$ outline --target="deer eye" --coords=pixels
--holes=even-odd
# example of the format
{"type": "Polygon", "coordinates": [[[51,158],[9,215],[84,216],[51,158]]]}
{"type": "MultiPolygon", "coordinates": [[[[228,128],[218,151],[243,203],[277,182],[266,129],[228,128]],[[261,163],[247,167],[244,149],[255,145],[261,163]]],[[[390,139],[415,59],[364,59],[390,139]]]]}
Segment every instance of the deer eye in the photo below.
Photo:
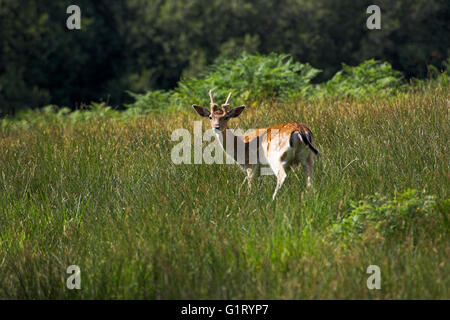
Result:
{"type": "Polygon", "coordinates": [[[209,115],[209,119],[212,120],[212,115],[209,115]]]}

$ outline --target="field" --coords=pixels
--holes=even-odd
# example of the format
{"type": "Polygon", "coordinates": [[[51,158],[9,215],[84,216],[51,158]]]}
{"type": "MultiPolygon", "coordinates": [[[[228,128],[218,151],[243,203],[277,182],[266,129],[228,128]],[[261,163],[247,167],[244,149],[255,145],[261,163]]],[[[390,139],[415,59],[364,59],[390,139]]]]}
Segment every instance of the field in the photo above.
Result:
{"type": "MultiPolygon", "coordinates": [[[[0,298],[63,299],[440,299],[450,299],[449,184],[449,140],[449,87],[430,87],[388,97],[299,100],[285,104],[271,101],[250,105],[240,118],[229,122],[231,127],[256,128],[288,121],[299,121],[308,125],[314,134],[315,144],[323,156],[315,168],[315,189],[306,191],[303,173],[299,167],[289,174],[275,201],[270,201],[276,179],[272,176],[261,178],[251,191],[240,187],[244,175],[237,165],[174,165],[171,160],[171,150],[176,143],[170,139],[173,129],[185,128],[192,132],[193,121],[199,119],[191,108],[175,113],[148,115],[128,120],[99,116],[73,122],[50,113],[26,126],[2,126],[0,132],[0,298]],[[72,264],[81,268],[81,290],[66,289],[67,269],[72,264]],[[370,264],[381,268],[381,290],[369,290],[366,285],[370,264]]],[[[203,128],[209,128],[209,123],[204,119],[203,128]]]]}

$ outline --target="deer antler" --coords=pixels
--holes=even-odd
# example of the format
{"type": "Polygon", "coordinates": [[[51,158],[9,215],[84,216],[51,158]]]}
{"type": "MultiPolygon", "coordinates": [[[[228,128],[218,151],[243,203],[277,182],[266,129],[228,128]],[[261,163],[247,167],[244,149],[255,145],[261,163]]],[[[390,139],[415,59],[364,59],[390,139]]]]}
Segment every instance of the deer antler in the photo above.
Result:
{"type": "Polygon", "coordinates": [[[211,113],[214,113],[215,112],[217,108],[217,104],[214,101],[213,92],[211,88],[209,91],[210,101],[210,105],[211,113]]]}
{"type": "Polygon", "coordinates": [[[212,105],[214,105],[214,101],[212,89],[210,91],[209,89],[210,103],[212,105]]]}
{"type": "Polygon", "coordinates": [[[229,106],[227,105],[229,105],[229,101],[231,97],[232,93],[230,92],[226,100],[225,105],[229,106]]]}
{"type": "Polygon", "coordinates": [[[227,98],[225,103],[221,105],[223,111],[226,112],[229,105],[229,101],[231,97],[232,93],[230,92],[227,98]]]}

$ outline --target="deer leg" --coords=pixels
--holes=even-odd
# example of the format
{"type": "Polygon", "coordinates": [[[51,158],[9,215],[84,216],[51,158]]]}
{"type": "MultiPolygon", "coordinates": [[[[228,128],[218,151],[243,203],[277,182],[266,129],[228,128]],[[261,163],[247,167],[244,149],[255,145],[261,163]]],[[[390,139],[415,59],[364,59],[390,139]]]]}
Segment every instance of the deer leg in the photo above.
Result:
{"type": "Polygon", "coordinates": [[[307,187],[312,188],[313,184],[313,180],[314,172],[313,168],[314,162],[314,157],[312,152],[310,152],[310,153],[305,161],[304,160],[303,166],[306,178],[307,187]]]}
{"type": "Polygon", "coordinates": [[[248,176],[246,176],[240,186],[239,189],[240,190],[248,179],[248,176]]]}
{"type": "Polygon", "coordinates": [[[247,177],[246,178],[248,182],[248,188],[249,192],[251,190],[251,186],[254,175],[253,169],[251,168],[247,168],[246,170],[247,174],[247,177]]]}
{"type": "Polygon", "coordinates": [[[254,173],[252,168],[247,168],[246,171],[247,175],[244,179],[239,189],[241,189],[245,183],[246,182],[248,182],[248,189],[250,192],[251,188],[251,183],[253,179],[254,173]]]}
{"type": "Polygon", "coordinates": [[[287,176],[284,168],[282,167],[284,166],[280,166],[278,170],[276,175],[277,177],[277,184],[274,192],[272,198],[272,200],[274,200],[278,191],[282,186],[285,180],[286,176],[287,176]]]}
{"type": "Polygon", "coordinates": [[[251,188],[250,185],[250,179],[248,175],[244,178],[244,179],[242,183],[239,188],[239,194],[240,192],[240,191],[246,182],[248,183],[248,188],[249,192],[251,188]]]}

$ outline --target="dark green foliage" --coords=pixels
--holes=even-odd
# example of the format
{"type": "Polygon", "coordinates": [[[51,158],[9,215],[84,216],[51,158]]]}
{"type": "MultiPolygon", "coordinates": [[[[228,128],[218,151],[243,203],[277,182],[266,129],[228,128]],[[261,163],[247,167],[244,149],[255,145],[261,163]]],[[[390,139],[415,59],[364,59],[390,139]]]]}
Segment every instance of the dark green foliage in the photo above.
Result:
{"type": "Polygon", "coordinates": [[[272,54],[265,56],[251,55],[245,53],[237,59],[220,59],[211,66],[209,72],[204,77],[181,80],[174,93],[174,101],[177,105],[184,106],[194,103],[209,103],[207,92],[212,88],[219,102],[223,103],[227,96],[228,92],[232,91],[234,101],[261,101],[267,98],[275,98],[286,97],[293,93],[307,94],[313,92],[313,87],[309,82],[321,71],[312,67],[308,64],[304,64],[296,62],[289,56],[285,54],[272,54]]]}
{"type": "MultiPolygon", "coordinates": [[[[120,118],[124,119],[133,118],[143,114],[168,112],[176,110],[186,110],[193,104],[209,105],[208,90],[213,89],[216,101],[223,102],[230,90],[233,94],[232,104],[240,104],[244,103],[257,104],[269,99],[274,102],[286,102],[302,100],[310,101],[319,98],[329,99],[351,97],[367,100],[377,97],[395,96],[400,93],[406,94],[419,88],[426,90],[433,86],[449,87],[447,71],[442,72],[436,71],[429,80],[414,80],[414,85],[408,86],[404,81],[401,73],[393,69],[389,63],[370,60],[356,66],[343,65],[343,69],[328,81],[320,84],[310,83],[321,71],[308,65],[296,62],[287,54],[253,55],[245,53],[235,59],[222,58],[217,60],[202,77],[191,78],[180,81],[175,89],[166,91],[162,90],[148,91],[142,94],[127,92],[135,101],[125,105],[126,110],[122,112],[114,110],[104,102],[83,105],[81,109],[71,112],[66,107],[59,110],[56,117],[67,116],[74,121],[92,116],[120,118]]],[[[48,115],[58,108],[51,106],[40,111],[28,114],[24,111],[19,112],[15,118],[27,122],[38,121],[40,112],[48,115]]],[[[4,119],[1,126],[5,126],[9,122],[4,119]]]]}
{"type": "MultiPolygon", "coordinates": [[[[392,236],[407,232],[412,233],[418,232],[424,225],[432,223],[441,218],[439,209],[436,201],[436,197],[417,192],[417,190],[409,189],[391,199],[379,194],[368,196],[366,199],[350,203],[351,208],[344,218],[340,220],[331,227],[331,232],[347,238],[355,238],[369,229],[374,230],[383,236],[392,236]]],[[[441,204],[447,203],[448,207],[448,199],[441,204]]],[[[441,211],[448,216],[448,212],[441,211]]]]}
{"type": "Polygon", "coordinates": [[[297,97],[314,95],[315,87],[310,82],[321,71],[306,64],[295,62],[290,55],[273,53],[267,56],[244,53],[235,59],[221,58],[215,61],[202,76],[181,80],[175,89],[166,92],[158,90],[140,94],[129,93],[136,101],[127,105],[127,112],[143,113],[173,109],[183,109],[194,104],[209,105],[209,99],[208,92],[211,88],[214,92],[215,100],[219,103],[223,103],[231,90],[234,103],[255,102],[260,102],[268,98],[281,99],[285,100],[295,95],[297,97]]]}
{"type": "Polygon", "coordinates": [[[72,108],[81,104],[102,99],[106,101],[111,97],[110,102],[117,105],[124,95],[121,77],[126,66],[123,62],[126,54],[119,30],[120,1],[113,2],[81,0],[76,2],[82,9],[82,29],[78,31],[70,31],[66,28],[67,8],[74,1],[28,1],[0,0],[0,7],[0,75],[0,115],[13,113],[19,109],[40,107],[49,103],[68,106],[72,108]]]}
{"type": "Polygon", "coordinates": [[[406,78],[426,76],[430,65],[440,68],[442,63],[449,55],[450,43],[448,17],[450,2],[443,0],[360,1],[296,0],[263,0],[259,1],[215,0],[176,0],[172,1],[122,0],[80,0],[76,2],[82,8],[82,31],[70,31],[66,29],[66,8],[74,1],[0,0],[0,116],[25,108],[40,107],[49,103],[75,108],[92,101],[105,101],[116,107],[132,101],[125,91],[140,92],[173,89],[181,78],[199,78],[218,57],[237,58],[245,51],[254,54],[289,53],[295,61],[307,62],[323,72],[314,80],[321,82],[330,79],[341,67],[342,62],[354,66],[371,59],[389,62],[393,68],[402,72],[406,78]],[[377,3],[381,8],[381,30],[369,31],[366,27],[366,7],[377,3]]]}
{"type": "Polygon", "coordinates": [[[408,89],[399,71],[393,70],[389,63],[370,60],[353,67],[343,64],[343,69],[327,82],[315,85],[310,83],[321,71],[306,64],[295,62],[290,55],[273,53],[267,56],[257,55],[250,55],[245,53],[235,59],[218,59],[202,77],[186,79],[179,82],[177,88],[168,92],[158,91],[150,91],[145,94],[131,94],[135,102],[126,106],[130,109],[134,109],[134,112],[143,113],[165,110],[186,108],[194,103],[208,105],[209,101],[208,90],[213,89],[216,101],[223,102],[230,90],[233,94],[234,103],[255,102],[260,102],[268,98],[284,101],[303,99],[313,99],[317,97],[357,97],[363,99],[374,95],[381,96],[388,96],[408,89]]]}
{"type": "Polygon", "coordinates": [[[294,62],[290,56],[285,54],[251,55],[244,53],[235,60],[222,58],[217,60],[202,77],[185,79],[179,82],[175,89],[166,91],[160,90],[148,91],[142,94],[130,92],[127,93],[135,101],[124,105],[126,111],[117,111],[105,102],[92,103],[72,112],[66,107],[59,108],[53,105],[44,108],[40,111],[32,112],[24,110],[17,113],[15,117],[8,119],[3,119],[0,123],[2,127],[10,125],[16,126],[21,125],[26,126],[42,119],[40,115],[60,117],[68,117],[72,122],[92,117],[126,119],[135,118],[145,114],[171,112],[177,110],[187,110],[193,104],[209,105],[208,91],[213,88],[216,101],[223,102],[229,92],[233,93],[232,105],[246,103],[257,104],[269,99],[275,101],[287,103],[292,101],[341,98],[352,97],[370,101],[374,96],[379,97],[395,96],[399,94],[408,94],[418,89],[427,90],[432,87],[449,87],[447,71],[441,72],[437,71],[427,80],[414,79],[412,85],[407,85],[398,71],[392,69],[390,63],[370,60],[353,67],[343,64],[343,69],[328,81],[320,84],[311,84],[311,80],[321,71],[306,64],[294,62]]]}
{"type": "Polygon", "coordinates": [[[155,91],[149,91],[144,94],[139,94],[128,92],[131,97],[135,99],[134,103],[124,105],[128,108],[127,113],[144,114],[155,112],[166,111],[170,105],[170,100],[171,92],[165,92],[161,90],[157,90],[155,91]]]}
{"type": "Polygon", "coordinates": [[[399,71],[393,70],[390,64],[386,62],[381,62],[372,60],[368,60],[356,67],[352,67],[345,64],[341,65],[343,69],[335,74],[323,87],[323,94],[331,96],[347,96],[362,97],[375,94],[380,95],[390,95],[405,87],[402,77],[402,75],[399,71]]]}

